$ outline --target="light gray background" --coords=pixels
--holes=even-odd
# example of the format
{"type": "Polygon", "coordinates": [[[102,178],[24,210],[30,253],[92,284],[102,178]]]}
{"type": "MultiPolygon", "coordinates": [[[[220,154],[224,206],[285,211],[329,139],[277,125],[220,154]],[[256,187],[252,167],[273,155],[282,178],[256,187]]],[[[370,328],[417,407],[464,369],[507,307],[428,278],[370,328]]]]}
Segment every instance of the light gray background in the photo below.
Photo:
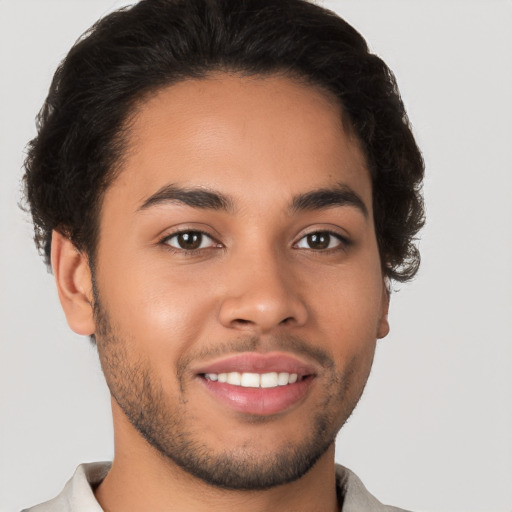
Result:
{"type": "MultiPolygon", "coordinates": [[[[391,308],[391,334],[379,344],[373,372],[361,403],[338,439],[337,460],[352,468],[382,501],[419,511],[487,512],[512,510],[512,276],[512,2],[496,0],[343,0],[326,2],[365,35],[372,49],[386,60],[396,75],[427,165],[425,192],[428,208],[428,224],[421,237],[423,264],[416,281],[393,294],[391,308]]],[[[35,134],[33,119],[44,99],[52,73],[78,35],[104,13],[127,2],[108,0],[0,0],[0,471],[0,512],[14,511],[55,496],[80,462],[112,458],[110,402],[95,353],[86,339],[73,334],[67,326],[56,297],[52,275],[48,275],[31,242],[31,225],[17,207],[24,144],[35,134]]]]}

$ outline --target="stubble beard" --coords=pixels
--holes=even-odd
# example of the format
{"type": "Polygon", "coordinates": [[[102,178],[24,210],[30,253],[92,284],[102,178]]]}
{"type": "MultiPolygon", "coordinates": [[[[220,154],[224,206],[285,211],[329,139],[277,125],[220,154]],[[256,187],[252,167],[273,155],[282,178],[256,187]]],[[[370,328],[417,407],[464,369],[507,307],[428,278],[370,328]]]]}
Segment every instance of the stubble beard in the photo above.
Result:
{"type": "MultiPolygon", "coordinates": [[[[215,450],[202,441],[200,433],[195,433],[185,420],[186,402],[183,396],[173,400],[165,394],[159,381],[152,373],[151,367],[143,361],[134,362],[130,359],[125,341],[117,334],[96,293],[94,308],[96,324],[96,337],[102,368],[111,394],[130,422],[146,441],[163,456],[188,473],[215,487],[234,490],[264,490],[294,481],[305,475],[334,442],[339,430],[348,418],[361,396],[364,386],[351,398],[353,370],[337,373],[331,359],[324,355],[331,363],[327,370],[330,374],[322,403],[317,408],[317,412],[296,427],[305,431],[302,442],[284,444],[271,453],[253,453],[249,440],[245,446],[215,450]]],[[[184,386],[180,381],[181,394],[184,386]]],[[[263,416],[260,421],[267,420],[263,416]]]]}

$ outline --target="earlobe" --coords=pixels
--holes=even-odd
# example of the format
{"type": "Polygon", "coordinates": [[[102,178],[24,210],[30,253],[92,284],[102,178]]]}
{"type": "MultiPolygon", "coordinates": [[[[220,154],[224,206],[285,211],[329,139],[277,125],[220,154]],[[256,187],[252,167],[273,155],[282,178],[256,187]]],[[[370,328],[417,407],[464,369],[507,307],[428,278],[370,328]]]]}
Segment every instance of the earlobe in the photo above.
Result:
{"type": "Polygon", "coordinates": [[[54,230],[52,236],[51,263],[57,286],[59,298],[69,325],[74,332],[83,335],[90,335],[95,333],[95,327],[93,308],[92,277],[87,256],[78,250],[68,238],[54,230]]]}
{"type": "Polygon", "coordinates": [[[383,285],[383,292],[381,301],[381,315],[379,321],[377,332],[377,338],[381,339],[385,337],[389,334],[390,328],[388,320],[389,305],[390,299],[390,289],[388,285],[387,279],[385,279],[383,285]]]}

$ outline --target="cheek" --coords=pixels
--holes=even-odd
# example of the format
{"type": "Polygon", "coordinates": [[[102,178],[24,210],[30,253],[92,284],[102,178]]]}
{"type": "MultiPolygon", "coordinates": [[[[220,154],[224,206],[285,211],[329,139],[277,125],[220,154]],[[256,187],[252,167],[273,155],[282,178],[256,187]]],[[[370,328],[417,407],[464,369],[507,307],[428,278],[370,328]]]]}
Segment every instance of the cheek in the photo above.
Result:
{"type": "Polygon", "coordinates": [[[342,366],[347,365],[356,357],[369,372],[375,349],[378,330],[383,310],[382,298],[383,294],[383,282],[379,265],[357,267],[349,267],[337,269],[322,279],[318,278],[312,279],[307,288],[310,292],[310,306],[313,310],[312,316],[314,320],[312,327],[326,336],[318,342],[329,344],[328,348],[332,353],[338,365],[342,366]]]}
{"type": "Polygon", "coordinates": [[[125,258],[118,260],[116,265],[105,265],[98,281],[101,299],[108,311],[113,323],[125,339],[134,341],[133,348],[156,364],[166,360],[166,364],[175,360],[200,337],[201,331],[212,316],[211,296],[201,275],[157,262],[149,262],[148,259],[125,258]]]}
{"type": "Polygon", "coordinates": [[[357,270],[350,267],[325,276],[324,280],[318,279],[313,280],[308,286],[315,312],[314,316],[320,319],[322,323],[333,335],[337,332],[342,333],[350,339],[358,339],[376,338],[376,329],[383,310],[382,298],[383,282],[380,272],[372,272],[367,269],[357,270]],[[313,301],[313,296],[317,297],[313,301]]]}

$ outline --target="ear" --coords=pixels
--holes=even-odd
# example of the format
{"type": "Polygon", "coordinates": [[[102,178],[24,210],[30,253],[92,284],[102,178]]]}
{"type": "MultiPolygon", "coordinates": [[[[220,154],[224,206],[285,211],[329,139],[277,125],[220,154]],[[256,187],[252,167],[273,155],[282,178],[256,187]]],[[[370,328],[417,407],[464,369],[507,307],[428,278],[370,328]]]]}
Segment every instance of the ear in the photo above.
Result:
{"type": "Polygon", "coordinates": [[[390,299],[390,289],[388,279],[384,277],[383,284],[383,290],[381,300],[381,313],[378,324],[377,333],[377,338],[381,339],[385,337],[389,334],[390,328],[388,320],[389,305],[390,299]]]}
{"type": "Polygon", "coordinates": [[[56,281],[59,298],[69,325],[72,330],[78,334],[85,335],[92,335],[95,331],[95,326],[93,310],[92,278],[88,258],[76,248],[68,238],[54,230],[52,234],[51,259],[52,267],[56,281]]]}

